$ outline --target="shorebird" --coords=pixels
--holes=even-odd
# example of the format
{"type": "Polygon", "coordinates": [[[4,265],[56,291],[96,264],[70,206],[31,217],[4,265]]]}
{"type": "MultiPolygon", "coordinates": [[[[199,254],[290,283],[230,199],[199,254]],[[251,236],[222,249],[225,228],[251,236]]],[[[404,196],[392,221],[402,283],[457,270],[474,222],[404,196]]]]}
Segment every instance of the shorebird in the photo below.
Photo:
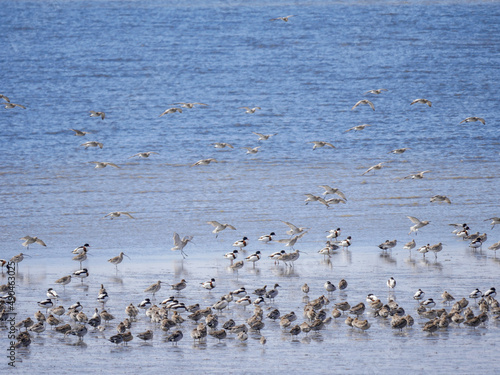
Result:
{"type": "Polygon", "coordinates": [[[56,299],[56,301],[59,297],[59,296],[56,291],[52,288],[49,288],[47,291],[46,296],[47,294],[47,298],[52,299],[56,299]]]}
{"type": "Polygon", "coordinates": [[[115,265],[117,271],[117,266],[123,261],[123,257],[125,256],[130,259],[124,252],[120,252],[120,254],[119,255],[108,260],[108,262],[109,262],[115,265]]]}
{"type": "Polygon", "coordinates": [[[83,279],[89,276],[89,273],[87,269],[85,268],[78,270],[72,273],[74,274],[71,274],[75,277],[79,277],[81,279],[81,283],[83,283],[83,279]]]}
{"type": "Polygon", "coordinates": [[[62,277],[55,281],[56,284],[59,284],[64,286],[70,283],[71,281],[71,275],[69,275],[62,277]]]}
{"type": "Polygon", "coordinates": [[[246,109],[245,113],[250,114],[252,114],[256,112],[256,111],[261,109],[261,107],[257,107],[251,108],[245,106],[243,107],[239,107],[239,109],[246,109]]]}
{"type": "Polygon", "coordinates": [[[171,289],[178,291],[178,292],[186,288],[187,284],[186,280],[185,279],[181,279],[181,281],[177,283],[173,284],[171,284],[171,289]]]}
{"type": "Polygon", "coordinates": [[[235,227],[231,225],[226,223],[224,224],[222,224],[216,221],[208,221],[207,224],[209,224],[215,227],[215,229],[211,232],[215,234],[216,234],[216,239],[217,237],[219,232],[220,232],[226,229],[227,228],[234,230],[236,230],[236,228],[235,227]]]}
{"type": "Polygon", "coordinates": [[[261,259],[261,253],[262,252],[258,251],[257,252],[246,257],[246,260],[250,262],[253,262],[253,268],[255,268],[255,262],[256,262],[261,259]]]}
{"type": "Polygon", "coordinates": [[[313,143],[313,150],[327,146],[331,148],[335,148],[336,147],[332,144],[328,142],[322,141],[311,141],[306,143],[313,143]]]}
{"type": "Polygon", "coordinates": [[[201,283],[200,283],[202,287],[208,290],[214,289],[216,285],[215,283],[215,279],[213,278],[210,279],[212,280],[201,283]]]}
{"type": "Polygon", "coordinates": [[[101,117],[101,118],[103,121],[105,117],[105,113],[103,112],[97,112],[92,110],[88,112],[90,112],[90,117],[101,117]]]}
{"type": "Polygon", "coordinates": [[[460,122],[460,124],[466,122],[466,123],[471,122],[475,122],[479,121],[480,122],[484,125],[485,124],[485,120],[484,118],[476,117],[468,117],[460,122]]]}
{"type": "Polygon", "coordinates": [[[445,202],[449,204],[451,204],[451,200],[447,197],[443,195],[436,195],[430,198],[430,202],[445,202]]]}
{"type": "Polygon", "coordinates": [[[23,108],[21,109],[26,109],[26,107],[22,105],[8,102],[4,103],[2,103],[6,109],[12,109],[16,107],[23,108]]]}
{"type": "Polygon", "coordinates": [[[387,281],[387,285],[390,289],[394,289],[396,286],[396,280],[392,277],[390,277],[387,281]]]}
{"type": "Polygon", "coordinates": [[[416,293],[414,294],[413,299],[417,300],[421,300],[425,296],[425,292],[423,291],[422,290],[422,289],[418,289],[416,293]]]}
{"type": "Polygon", "coordinates": [[[101,149],[103,148],[103,144],[99,142],[95,141],[89,141],[79,145],[85,147],[85,149],[88,149],[90,147],[99,147],[101,149]]]}
{"type": "Polygon", "coordinates": [[[440,243],[433,245],[432,244],[429,248],[430,251],[434,252],[436,260],[437,258],[437,253],[441,251],[443,247],[441,241],[440,243]]]}
{"type": "Polygon", "coordinates": [[[345,240],[337,241],[334,243],[341,246],[342,247],[347,249],[352,243],[352,239],[351,236],[348,236],[345,240]]]}
{"type": "Polygon", "coordinates": [[[2,99],[6,101],[6,102],[10,102],[10,99],[6,96],[2,94],[0,94],[0,99],[2,99]]]}
{"type": "Polygon", "coordinates": [[[77,261],[79,261],[80,265],[80,268],[82,268],[82,262],[86,260],[87,260],[87,248],[80,253],[76,255],[72,258],[72,260],[77,261]]]}
{"type": "Polygon", "coordinates": [[[500,217],[494,217],[490,218],[483,221],[487,221],[491,220],[492,230],[495,226],[496,225],[500,224],[500,217]]]}
{"type": "Polygon", "coordinates": [[[95,164],[95,168],[100,169],[100,168],[104,168],[108,166],[111,166],[115,168],[120,168],[119,166],[113,163],[109,162],[104,162],[92,161],[88,163],[92,163],[95,164]]]}
{"type": "Polygon", "coordinates": [[[336,286],[329,281],[326,281],[324,285],[325,290],[330,294],[336,290],[336,286]]]}
{"type": "Polygon", "coordinates": [[[285,22],[288,22],[289,18],[296,16],[294,15],[288,15],[288,16],[273,18],[274,19],[270,19],[270,21],[281,20],[285,22]]]}
{"type": "Polygon", "coordinates": [[[397,245],[397,241],[396,239],[391,241],[389,240],[387,240],[378,246],[379,248],[383,250],[387,250],[391,249],[397,245]]]}
{"type": "Polygon", "coordinates": [[[407,243],[403,246],[403,249],[406,249],[411,251],[414,247],[415,249],[416,243],[414,239],[413,240],[407,243]]]}
{"type": "Polygon", "coordinates": [[[137,307],[144,310],[149,309],[152,305],[151,300],[148,298],[146,298],[142,301],[141,301],[137,307]]]}
{"type": "Polygon", "coordinates": [[[259,150],[260,146],[252,148],[250,147],[242,147],[242,148],[247,150],[246,154],[256,154],[259,150]]]}
{"type": "Polygon", "coordinates": [[[143,158],[148,158],[150,155],[155,154],[159,154],[158,152],[150,151],[146,152],[141,152],[131,156],[131,157],[128,158],[138,157],[143,158]]]}
{"type": "Polygon", "coordinates": [[[213,145],[216,149],[217,148],[221,149],[227,147],[232,149],[234,148],[232,144],[221,142],[216,142],[209,145],[213,145]]]}
{"type": "Polygon", "coordinates": [[[421,247],[417,249],[417,252],[421,253],[421,255],[422,253],[424,258],[425,258],[425,254],[430,251],[430,244],[426,244],[428,245],[421,246],[421,247]]]}
{"type": "Polygon", "coordinates": [[[16,271],[20,270],[19,269],[18,263],[20,263],[25,258],[23,257],[28,255],[21,253],[11,258],[9,262],[17,264],[16,265],[16,271]]]}
{"type": "Polygon", "coordinates": [[[154,335],[153,331],[151,330],[147,330],[147,331],[139,333],[136,336],[142,340],[145,341],[152,340],[154,335]]]}
{"type": "Polygon", "coordinates": [[[471,298],[475,300],[478,298],[484,297],[483,296],[483,295],[481,291],[477,288],[469,294],[469,298],[471,298]]]}
{"type": "Polygon", "coordinates": [[[46,309],[46,315],[47,313],[49,308],[52,308],[54,305],[51,299],[49,298],[42,301],[39,301],[38,304],[41,307],[46,309]]]}
{"type": "Polygon", "coordinates": [[[410,104],[411,105],[418,103],[427,104],[430,108],[432,105],[432,104],[429,100],[425,99],[420,98],[422,99],[417,99],[413,100],[410,104]]]}
{"type": "Polygon", "coordinates": [[[435,306],[436,304],[432,298],[430,298],[420,303],[420,305],[425,307],[426,308],[431,308],[435,306]]]}
{"type": "Polygon", "coordinates": [[[246,236],[239,240],[235,241],[232,245],[234,247],[238,247],[240,248],[240,252],[244,247],[246,247],[248,243],[247,244],[248,238],[246,236]]]}
{"type": "Polygon", "coordinates": [[[200,160],[190,166],[208,165],[212,162],[217,162],[217,160],[213,158],[207,158],[209,159],[204,159],[200,160]]]}
{"type": "Polygon", "coordinates": [[[275,232],[271,232],[270,234],[261,236],[257,240],[265,243],[268,243],[272,241],[272,236],[275,236],[275,232]]]}
{"type": "Polygon", "coordinates": [[[337,188],[333,188],[327,185],[319,185],[319,187],[321,187],[325,190],[322,194],[322,195],[335,194],[339,196],[343,199],[347,201],[347,199],[343,192],[341,191],[337,188]]]}
{"type": "Polygon", "coordinates": [[[258,136],[258,141],[263,141],[267,140],[271,137],[276,135],[279,133],[275,133],[266,135],[259,133],[255,132],[251,132],[254,134],[258,136]]]}
{"type": "Polygon", "coordinates": [[[382,162],[369,168],[363,173],[361,174],[364,175],[368,173],[373,170],[373,171],[378,170],[380,170],[383,166],[385,163],[386,162],[382,162]]]}
{"type": "MultiPolygon", "coordinates": [[[[333,239],[333,240],[337,239],[340,235],[341,233],[341,229],[339,228],[335,229],[332,229],[328,231],[325,231],[329,233],[326,237],[328,240],[333,239]]],[[[329,245],[328,243],[327,245],[329,245]]]]}
{"type": "Polygon", "coordinates": [[[75,129],[69,129],[76,133],[73,135],[78,136],[85,136],[87,134],[92,134],[89,132],[83,131],[75,129]]]}
{"type": "Polygon", "coordinates": [[[231,261],[231,265],[233,265],[233,261],[237,258],[238,250],[232,250],[234,251],[225,254],[224,256],[225,258],[230,260],[231,261]]]}
{"type": "Polygon", "coordinates": [[[395,149],[387,153],[390,154],[390,153],[397,154],[401,154],[410,149],[411,148],[398,148],[400,149],[395,149]]]}
{"type": "Polygon", "coordinates": [[[490,250],[495,251],[495,255],[496,255],[496,251],[500,249],[500,241],[497,241],[499,242],[495,243],[487,248],[490,250]]]}
{"type": "Polygon", "coordinates": [[[421,221],[415,217],[409,216],[406,217],[411,220],[415,225],[411,226],[410,229],[409,235],[410,234],[413,232],[418,233],[418,229],[419,229],[429,224],[431,222],[429,221],[421,221]]]}
{"type": "Polygon", "coordinates": [[[118,211],[114,212],[109,213],[103,217],[108,217],[108,216],[112,219],[120,217],[122,215],[124,215],[132,219],[136,219],[128,212],[118,211]]]}
{"type": "Polygon", "coordinates": [[[369,105],[375,112],[375,109],[374,104],[370,101],[365,99],[357,102],[351,109],[352,110],[353,110],[360,105],[369,105]]]}
{"type": "Polygon", "coordinates": [[[165,339],[169,342],[171,342],[176,345],[183,337],[183,332],[180,330],[176,330],[165,339]]]}
{"type": "Polygon", "coordinates": [[[174,232],[173,237],[174,245],[175,246],[170,249],[173,251],[180,250],[181,253],[184,259],[187,255],[183,250],[183,249],[187,244],[188,242],[192,241],[193,237],[194,236],[184,236],[181,241],[180,235],[174,232]]]}
{"type": "Polygon", "coordinates": [[[422,179],[424,178],[424,174],[430,172],[429,170],[424,170],[426,171],[417,172],[419,173],[411,174],[409,175],[399,179],[399,181],[403,180],[404,179],[422,179]]]}
{"type": "Polygon", "coordinates": [[[36,243],[40,245],[45,247],[47,246],[44,242],[44,241],[35,236],[36,237],[32,237],[28,235],[21,238],[20,239],[24,241],[22,244],[22,246],[27,247],[29,250],[29,245],[36,243]]]}
{"type": "Polygon", "coordinates": [[[449,293],[450,292],[444,291],[441,296],[443,300],[443,303],[448,303],[456,299],[449,293]]]}
{"type": "Polygon", "coordinates": [[[206,106],[208,106],[208,104],[196,102],[188,103],[182,102],[178,102],[180,103],[175,103],[173,104],[180,105],[182,106],[180,107],[191,109],[195,107],[195,105],[206,106]]]}
{"type": "Polygon", "coordinates": [[[161,117],[167,114],[171,114],[177,112],[182,113],[182,109],[177,107],[173,107],[173,108],[166,109],[159,117],[161,117]]]}
{"type": "Polygon", "coordinates": [[[303,232],[305,232],[303,231],[310,228],[302,227],[298,227],[293,224],[289,222],[281,221],[288,226],[289,226],[290,230],[289,230],[285,233],[291,236],[292,236],[295,234],[299,234],[303,232]]]}
{"type": "Polygon", "coordinates": [[[364,94],[368,94],[369,93],[378,95],[382,93],[382,92],[386,92],[389,90],[382,88],[380,89],[378,89],[370,90],[364,93],[364,94]]]}
{"type": "Polygon", "coordinates": [[[155,293],[157,293],[161,288],[161,281],[157,281],[159,282],[153,284],[144,290],[145,293],[152,293],[152,294],[154,298],[155,293]]]}
{"type": "Polygon", "coordinates": [[[361,125],[355,126],[351,128],[350,128],[344,132],[348,132],[352,130],[357,131],[359,131],[365,129],[367,127],[373,126],[369,124],[363,124],[361,125]]]}

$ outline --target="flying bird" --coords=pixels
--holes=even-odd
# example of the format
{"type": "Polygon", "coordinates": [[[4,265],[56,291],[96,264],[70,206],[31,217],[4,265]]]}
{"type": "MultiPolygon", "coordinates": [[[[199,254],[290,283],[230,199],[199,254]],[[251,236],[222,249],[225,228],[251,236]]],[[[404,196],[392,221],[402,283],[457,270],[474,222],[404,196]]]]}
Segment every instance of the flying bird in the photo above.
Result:
{"type": "Polygon", "coordinates": [[[417,235],[418,229],[419,229],[429,224],[431,222],[429,221],[421,221],[415,217],[409,216],[406,217],[411,220],[415,225],[411,226],[409,234],[413,233],[414,231],[417,235]]]}
{"type": "Polygon", "coordinates": [[[90,117],[101,117],[101,118],[103,121],[105,117],[105,113],[103,112],[90,111],[90,117]]]}
{"type": "Polygon", "coordinates": [[[95,168],[104,168],[108,166],[111,166],[115,168],[120,168],[120,167],[113,163],[107,162],[102,162],[92,161],[88,163],[93,163],[95,164],[95,168]]]}
{"type": "Polygon", "coordinates": [[[374,170],[379,170],[384,166],[382,165],[386,162],[382,162],[378,164],[371,167],[365,171],[362,175],[364,175],[373,170],[376,171],[374,170]]]}
{"type": "Polygon", "coordinates": [[[323,195],[333,194],[337,194],[339,196],[343,199],[347,201],[347,199],[343,192],[336,188],[333,188],[327,185],[321,185],[318,187],[322,187],[325,191],[324,190],[323,195]]]}
{"type": "Polygon", "coordinates": [[[143,158],[148,158],[150,155],[155,154],[159,154],[158,152],[150,151],[146,152],[141,152],[131,156],[131,157],[128,158],[138,157],[143,158]]]}
{"type": "Polygon", "coordinates": [[[181,107],[190,109],[194,108],[195,105],[208,106],[207,104],[203,103],[195,102],[191,103],[179,102],[180,103],[175,103],[173,104],[180,105],[181,105],[181,107]]]}
{"type": "Polygon", "coordinates": [[[430,108],[432,105],[431,101],[428,101],[430,100],[420,98],[421,99],[416,99],[411,102],[410,105],[412,105],[418,103],[427,104],[430,108]]]}
{"type": "Polygon", "coordinates": [[[410,149],[411,148],[401,148],[393,150],[389,152],[387,153],[389,154],[391,153],[396,154],[401,154],[410,149]]]}
{"type": "Polygon", "coordinates": [[[181,239],[179,235],[179,234],[174,232],[173,237],[174,245],[175,246],[170,249],[173,251],[180,250],[183,257],[184,259],[187,255],[183,250],[183,249],[187,244],[188,242],[192,241],[193,237],[194,236],[185,236],[181,239]]]}
{"type": "Polygon", "coordinates": [[[234,148],[231,144],[222,142],[216,142],[209,145],[213,145],[215,148],[219,148],[221,149],[226,147],[234,149],[232,148],[234,148]]]}
{"type": "Polygon", "coordinates": [[[273,18],[274,19],[270,19],[270,21],[281,20],[285,22],[288,22],[289,18],[296,16],[294,15],[288,15],[288,16],[273,18]]]}
{"type": "Polygon", "coordinates": [[[177,107],[172,107],[174,108],[170,108],[164,111],[159,117],[161,117],[165,115],[165,114],[169,114],[177,112],[182,113],[182,109],[177,107]]]}
{"type": "Polygon", "coordinates": [[[124,215],[132,219],[136,219],[128,212],[118,211],[114,212],[109,213],[103,217],[108,217],[108,215],[111,219],[121,217],[119,216],[124,215]]]}
{"type": "Polygon", "coordinates": [[[19,107],[23,109],[26,109],[26,107],[22,105],[8,102],[4,103],[2,103],[6,109],[12,109],[16,107],[19,107]]]}
{"type": "Polygon", "coordinates": [[[357,131],[359,131],[365,129],[367,127],[373,126],[369,124],[363,124],[361,125],[355,126],[351,128],[350,128],[344,132],[348,132],[352,130],[357,131]]]}
{"type": "Polygon", "coordinates": [[[276,135],[279,133],[277,133],[266,135],[259,133],[255,132],[251,132],[254,134],[258,136],[258,138],[259,136],[258,141],[264,140],[268,140],[271,137],[276,135]]]}
{"type": "Polygon", "coordinates": [[[469,122],[475,122],[479,121],[480,122],[484,125],[485,124],[485,120],[484,118],[476,117],[468,117],[460,122],[460,124],[464,123],[464,122],[468,123],[469,122]]]}
{"type": "Polygon", "coordinates": [[[217,235],[216,236],[216,237],[219,235],[217,234],[227,228],[234,230],[236,230],[237,229],[233,226],[227,223],[223,224],[216,221],[208,221],[207,224],[209,224],[215,227],[215,229],[211,232],[217,235]]]}
{"type": "Polygon", "coordinates": [[[89,132],[87,132],[75,129],[69,129],[76,133],[73,135],[78,136],[85,136],[87,134],[92,134],[89,132]]]}
{"type": "Polygon", "coordinates": [[[6,102],[10,102],[10,99],[6,96],[2,94],[0,94],[0,99],[4,99],[6,102]]]}
{"type": "Polygon", "coordinates": [[[389,90],[383,88],[379,89],[370,90],[364,93],[367,94],[369,93],[378,95],[382,93],[382,92],[386,92],[389,90]]]}
{"type": "Polygon", "coordinates": [[[204,159],[200,160],[190,166],[208,165],[212,162],[217,162],[217,160],[213,158],[207,158],[209,159],[204,159]]]}
{"type": "Polygon", "coordinates": [[[245,113],[250,114],[252,114],[256,112],[256,111],[261,109],[261,107],[257,107],[251,108],[244,106],[246,107],[239,107],[239,109],[246,109],[245,113]]]}
{"type": "Polygon", "coordinates": [[[246,154],[255,154],[260,150],[257,150],[261,147],[260,146],[252,148],[250,147],[242,147],[242,148],[247,150],[246,154]]]}
{"type": "Polygon", "coordinates": [[[375,109],[374,104],[370,101],[365,99],[357,102],[351,109],[352,110],[353,110],[360,105],[369,105],[375,112],[375,109]]]}
{"type": "Polygon", "coordinates": [[[429,170],[425,170],[427,171],[423,171],[413,174],[411,174],[402,178],[399,179],[399,181],[403,180],[404,179],[422,179],[424,178],[424,174],[430,172],[429,170]]]}
{"type": "Polygon", "coordinates": [[[449,204],[451,204],[451,202],[449,198],[443,195],[436,195],[430,198],[430,202],[445,202],[449,204]]]}
{"type": "Polygon", "coordinates": [[[21,238],[24,242],[21,244],[25,247],[28,247],[29,250],[29,245],[36,243],[40,245],[45,247],[48,246],[44,243],[45,242],[37,237],[32,237],[27,235],[21,238]]]}
{"type": "Polygon", "coordinates": [[[88,149],[90,147],[99,147],[101,149],[103,148],[103,144],[99,142],[95,141],[89,141],[79,145],[85,147],[85,149],[88,149]]]}
{"type": "Polygon", "coordinates": [[[310,142],[306,142],[309,143],[313,143],[313,150],[318,149],[316,148],[321,148],[325,146],[327,146],[331,148],[335,148],[336,147],[332,144],[327,142],[321,141],[314,141],[310,142]]]}

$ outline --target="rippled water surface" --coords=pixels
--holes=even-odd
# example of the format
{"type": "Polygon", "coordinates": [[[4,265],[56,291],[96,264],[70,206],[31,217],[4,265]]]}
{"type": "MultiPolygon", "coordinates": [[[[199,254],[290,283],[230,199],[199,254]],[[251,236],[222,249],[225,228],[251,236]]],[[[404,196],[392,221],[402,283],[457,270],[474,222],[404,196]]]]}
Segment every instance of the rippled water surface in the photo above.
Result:
{"type": "MultiPolygon", "coordinates": [[[[349,286],[343,294],[335,292],[327,309],[330,315],[333,302],[347,300],[354,306],[372,292],[387,301],[386,280],[393,275],[398,282],[393,296],[417,320],[414,327],[399,333],[367,309],[370,330],[358,333],[337,319],[318,334],[300,335],[293,340],[269,319],[261,333],[268,341],[263,347],[256,331],[242,344],[232,335],[220,343],[210,336],[205,344],[192,344],[190,321],[183,324],[185,339],[173,347],[157,327],[152,345],[133,340],[127,349],[104,340],[116,332],[113,322],[103,334],[89,333],[81,346],[76,339],[47,331],[34,338],[30,348],[17,352],[17,372],[51,373],[56,362],[61,374],[77,370],[135,372],[178,368],[180,372],[300,372],[376,373],[390,371],[469,373],[473,371],[498,372],[495,347],[500,327],[493,319],[477,329],[454,326],[430,336],[421,329],[426,320],[417,316],[413,293],[420,287],[438,302],[444,289],[460,299],[477,287],[483,291],[498,284],[499,261],[487,247],[500,240],[500,226],[492,227],[487,219],[499,215],[499,83],[500,9],[499,2],[426,1],[410,2],[261,2],[15,1],[0,6],[3,33],[0,37],[0,93],[23,108],[0,109],[0,258],[8,259],[21,252],[31,255],[21,263],[16,282],[18,320],[34,315],[49,286],[58,290],[66,307],[79,300],[91,316],[101,282],[111,296],[106,308],[121,321],[127,304],[138,304],[146,296],[142,290],[159,279],[170,285],[185,277],[189,285],[178,297],[189,304],[211,305],[229,291],[245,285],[249,290],[278,283],[283,287],[272,306],[284,312],[296,311],[301,324],[304,301],[299,287],[306,282],[311,286],[311,300],[325,293],[323,282],[347,279],[349,286]],[[260,244],[257,237],[275,231],[275,239],[288,238],[283,220],[310,229],[295,247],[304,252],[291,270],[266,258],[270,253],[285,248],[280,243],[260,244]],[[260,250],[264,256],[253,269],[249,263],[236,275],[223,257],[243,235],[250,239],[245,255],[260,250]],[[78,269],[70,250],[86,242],[92,246],[85,264],[91,275],[82,283],[73,281],[64,291],[53,281],[78,269]],[[325,231],[339,227],[354,240],[352,246],[326,260],[316,252],[324,246],[325,231]],[[449,223],[465,223],[474,231],[489,234],[481,252],[453,236],[449,223]],[[318,202],[305,203],[305,194],[322,195],[321,184],[336,187],[345,193],[348,202],[327,208],[318,202]],[[401,249],[414,237],[418,246],[443,242],[444,248],[437,259],[401,249]],[[187,260],[171,250],[173,232],[195,237],[186,248],[187,260]],[[162,112],[180,102],[199,102],[209,104],[161,116],[162,112]],[[20,238],[28,234],[45,240],[47,247],[22,248],[20,238]],[[409,235],[409,216],[431,221],[416,234],[409,235]],[[209,220],[235,225],[215,238],[209,220]],[[129,255],[116,271],[106,260],[122,251],[129,255]],[[398,239],[398,246],[383,255],[376,246],[387,239],[398,239]],[[215,276],[217,288],[208,293],[198,284],[215,276]],[[103,217],[113,211],[129,211],[135,219],[103,217]],[[91,161],[112,162],[121,168],[95,169],[91,161]],[[430,203],[431,196],[447,195],[452,203],[430,203]],[[214,158],[219,162],[204,166],[192,166],[198,159],[214,158]],[[79,146],[86,141],[102,141],[103,149],[79,146]],[[364,105],[351,109],[360,99],[371,99],[376,110],[364,105]],[[326,141],[336,146],[313,149],[312,141],[326,141]],[[486,122],[459,123],[470,115],[484,118],[486,122]],[[90,110],[106,112],[105,120],[88,116],[90,110]],[[213,142],[229,142],[234,148],[214,149],[213,142]],[[143,151],[157,151],[147,159],[130,156],[143,151]],[[418,98],[430,99],[432,106],[409,103],[418,98]],[[384,161],[384,168],[362,175],[370,167],[384,161]],[[402,179],[428,169],[423,179],[402,179]],[[254,133],[277,134],[262,142],[254,133]],[[372,125],[361,131],[345,131],[360,124],[372,125]],[[408,146],[406,153],[396,156],[389,151],[408,146]],[[389,90],[378,95],[364,93],[381,87],[389,90]],[[92,133],[77,138],[70,128],[92,133]],[[251,156],[243,147],[259,147],[259,152],[251,156]],[[242,107],[261,107],[253,114],[246,114],[242,107]],[[271,18],[295,15],[285,22],[271,18]]],[[[233,306],[221,318],[243,322],[252,312],[233,306]]],[[[133,334],[155,327],[143,317],[132,327],[133,334]]],[[[8,349],[7,330],[1,330],[0,346],[8,349]]],[[[172,294],[165,284],[156,303],[172,294]]]]}

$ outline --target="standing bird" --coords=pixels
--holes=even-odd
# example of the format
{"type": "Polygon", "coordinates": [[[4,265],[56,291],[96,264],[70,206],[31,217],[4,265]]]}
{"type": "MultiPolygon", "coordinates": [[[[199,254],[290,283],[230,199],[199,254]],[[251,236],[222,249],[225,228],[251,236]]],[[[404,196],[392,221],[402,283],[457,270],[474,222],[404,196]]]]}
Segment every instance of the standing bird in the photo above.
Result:
{"type": "Polygon", "coordinates": [[[115,265],[117,271],[117,266],[123,261],[123,257],[125,256],[130,259],[124,252],[120,252],[120,254],[119,255],[108,260],[108,262],[109,262],[115,265]]]}
{"type": "Polygon", "coordinates": [[[213,278],[210,279],[212,280],[201,283],[202,287],[208,290],[214,289],[216,285],[215,283],[215,279],[213,278]]]}
{"type": "Polygon", "coordinates": [[[425,292],[420,289],[418,289],[415,293],[413,297],[413,299],[418,300],[416,301],[423,299],[425,295],[425,292]]]}
{"type": "Polygon", "coordinates": [[[256,262],[261,259],[261,252],[259,251],[255,252],[257,253],[252,254],[247,257],[246,258],[247,261],[252,262],[253,262],[253,266],[255,269],[255,262],[256,262]]]}
{"type": "Polygon", "coordinates": [[[65,285],[69,284],[71,281],[71,275],[69,275],[62,277],[55,281],[55,283],[62,285],[65,289],[65,285]]]}
{"type": "Polygon", "coordinates": [[[409,216],[406,217],[411,220],[415,225],[414,224],[411,228],[410,226],[410,230],[409,234],[412,234],[410,233],[415,232],[417,235],[418,229],[419,229],[429,224],[431,222],[429,221],[421,221],[415,217],[409,216]]]}
{"type": "Polygon", "coordinates": [[[261,236],[257,240],[265,243],[268,243],[272,241],[272,236],[275,236],[275,232],[271,232],[270,234],[261,236]]]}
{"type": "Polygon", "coordinates": [[[242,240],[235,241],[232,245],[234,247],[238,247],[240,248],[240,252],[244,247],[246,247],[248,243],[248,239],[246,236],[242,238],[242,240]]]}
{"type": "Polygon", "coordinates": [[[233,261],[237,258],[238,250],[232,250],[234,251],[225,254],[224,256],[225,258],[230,260],[231,261],[231,265],[233,265],[233,261]]]}
{"type": "Polygon", "coordinates": [[[178,292],[186,288],[187,284],[186,280],[184,279],[180,279],[182,280],[178,283],[174,284],[171,285],[171,289],[178,291],[178,292]]]}
{"type": "Polygon", "coordinates": [[[174,232],[173,237],[174,245],[175,246],[170,249],[173,251],[180,250],[181,253],[184,259],[187,255],[183,250],[183,249],[187,244],[188,242],[192,241],[193,237],[194,236],[184,236],[181,241],[179,234],[178,234],[174,232]]]}
{"type": "Polygon", "coordinates": [[[403,249],[406,249],[411,251],[414,247],[415,249],[416,243],[414,239],[413,240],[407,243],[403,246],[403,249]]]}
{"type": "Polygon", "coordinates": [[[336,289],[335,285],[330,282],[331,281],[327,281],[326,283],[325,281],[324,287],[325,289],[328,293],[329,294],[335,291],[336,289]]]}
{"type": "Polygon", "coordinates": [[[78,270],[74,272],[73,273],[72,275],[81,279],[81,283],[83,283],[83,279],[89,276],[89,273],[87,269],[85,268],[78,270]]]}
{"type": "Polygon", "coordinates": [[[392,277],[390,277],[387,281],[387,285],[390,289],[394,289],[396,286],[396,280],[392,277]]]}
{"type": "Polygon", "coordinates": [[[153,297],[161,288],[161,281],[157,281],[159,282],[153,284],[144,290],[145,293],[152,293],[153,297]]]}
{"type": "Polygon", "coordinates": [[[369,105],[375,112],[375,109],[374,104],[370,101],[365,99],[357,102],[351,109],[352,110],[353,110],[360,105],[369,105]]]}

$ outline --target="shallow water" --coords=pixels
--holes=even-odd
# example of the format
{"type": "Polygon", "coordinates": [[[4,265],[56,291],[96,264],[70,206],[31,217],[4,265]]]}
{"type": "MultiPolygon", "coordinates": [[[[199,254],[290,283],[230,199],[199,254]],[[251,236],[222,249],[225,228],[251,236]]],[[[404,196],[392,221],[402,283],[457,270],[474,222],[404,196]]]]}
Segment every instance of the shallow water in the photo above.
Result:
{"type": "MultiPolygon", "coordinates": [[[[411,2],[232,3],[107,1],[20,1],[2,5],[0,12],[4,32],[0,37],[1,93],[28,109],[1,109],[0,200],[0,258],[8,259],[22,251],[32,256],[23,260],[16,283],[18,317],[31,316],[55,280],[79,268],[69,251],[84,243],[90,243],[89,276],[82,288],[70,283],[64,295],[64,306],[80,300],[91,314],[100,283],[104,283],[112,296],[108,306],[121,320],[125,306],[143,300],[142,290],[159,279],[172,283],[184,277],[189,283],[184,296],[188,302],[203,301],[208,305],[234,288],[279,284],[283,287],[275,303],[282,310],[303,311],[300,287],[305,281],[313,288],[312,299],[324,293],[322,283],[346,278],[350,284],[345,296],[333,296],[357,304],[370,292],[387,298],[386,280],[393,275],[397,279],[396,299],[415,317],[413,294],[420,287],[437,300],[445,288],[461,299],[478,286],[482,291],[497,284],[499,263],[487,246],[500,240],[498,226],[492,229],[487,219],[499,215],[499,108],[499,2],[411,2]],[[253,271],[247,264],[236,280],[222,255],[232,249],[231,244],[244,236],[250,237],[247,254],[259,250],[266,256],[282,247],[258,244],[257,237],[272,232],[286,239],[283,220],[311,229],[295,246],[304,252],[292,272],[264,258],[253,271]],[[338,227],[354,239],[348,252],[338,251],[327,265],[316,252],[323,247],[325,231],[338,227]],[[464,223],[489,237],[482,252],[474,252],[450,234],[449,223],[464,223]],[[317,202],[304,205],[305,193],[321,195],[323,183],[342,189],[349,201],[327,209],[317,202]],[[418,244],[444,242],[437,261],[400,250],[413,237],[418,244]],[[194,236],[194,243],[187,245],[188,260],[170,251],[173,232],[194,236]],[[194,101],[210,104],[159,117],[172,103],[194,101]],[[26,235],[41,237],[49,246],[23,248],[19,239],[26,235]],[[376,245],[394,237],[399,243],[390,256],[382,256],[376,245]],[[410,237],[408,215],[432,222],[410,237]],[[233,224],[237,231],[226,230],[215,239],[209,220],[233,224]],[[120,264],[118,275],[106,261],[123,250],[131,259],[120,264]],[[199,283],[215,276],[218,286],[211,294],[199,289],[199,283]],[[312,150],[311,140],[330,141],[337,148],[312,150]],[[91,161],[111,161],[122,168],[94,169],[91,161]],[[436,193],[450,196],[452,205],[428,202],[436,193]],[[129,211],[136,219],[103,217],[111,211],[129,211]],[[104,143],[104,149],[85,149],[79,145],[92,139],[104,143]],[[366,106],[350,109],[360,98],[374,101],[375,111],[366,106]],[[195,161],[213,156],[220,162],[191,168],[195,161]],[[422,180],[399,179],[422,170],[430,170],[422,180]],[[129,158],[142,150],[159,152],[147,159],[129,158]],[[228,141],[236,148],[216,150],[209,144],[228,141]],[[470,116],[484,117],[487,124],[459,122],[470,116]],[[432,108],[410,102],[421,96],[432,101],[432,108]],[[388,162],[380,171],[361,174],[378,162],[388,162]],[[388,91],[376,96],[363,94],[368,90],[385,87],[388,91]],[[90,110],[107,112],[105,120],[88,116],[90,110]],[[259,143],[253,132],[277,135],[259,143]],[[400,146],[411,148],[402,155],[387,154],[400,146]],[[262,107],[254,114],[245,114],[241,106],[262,107]],[[373,125],[359,132],[345,130],[364,123],[373,125]],[[75,137],[70,128],[92,132],[84,137],[75,137]],[[255,156],[240,148],[262,146],[255,156]],[[268,19],[293,14],[288,23],[268,19]]],[[[86,346],[73,346],[76,340],[45,332],[19,358],[18,371],[50,372],[53,364],[45,358],[76,354],[73,363],[60,366],[63,373],[77,366],[106,372],[115,367],[128,372],[131,364],[153,370],[174,363],[183,372],[261,372],[270,368],[295,372],[306,364],[313,372],[327,372],[335,365],[336,372],[422,371],[467,373],[476,370],[494,371],[496,323],[474,330],[453,327],[430,337],[417,326],[400,334],[368,315],[373,327],[363,334],[335,321],[319,334],[293,341],[270,321],[261,333],[269,340],[263,348],[252,334],[245,345],[231,339],[194,346],[188,336],[175,348],[156,337],[152,346],[133,341],[130,348],[118,348],[102,338],[86,336],[86,346]]],[[[144,331],[149,325],[143,318],[132,332],[144,331]]],[[[232,307],[232,314],[242,320],[246,315],[232,307]]]]}

